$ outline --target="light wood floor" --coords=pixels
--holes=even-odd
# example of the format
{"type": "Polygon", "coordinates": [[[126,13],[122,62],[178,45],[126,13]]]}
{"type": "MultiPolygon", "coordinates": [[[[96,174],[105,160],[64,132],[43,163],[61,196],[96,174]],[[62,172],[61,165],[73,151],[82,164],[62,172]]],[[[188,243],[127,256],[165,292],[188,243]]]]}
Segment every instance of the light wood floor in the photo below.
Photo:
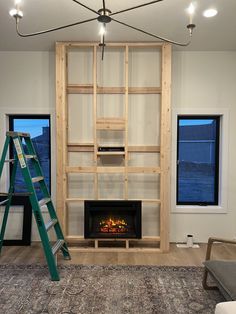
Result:
{"type": "MultiPolygon", "coordinates": [[[[71,252],[72,260],[70,261],[63,260],[61,256],[58,257],[58,264],[95,264],[104,265],[108,264],[123,265],[158,265],[181,266],[201,266],[205,258],[206,248],[206,244],[201,244],[199,249],[190,248],[186,249],[177,248],[175,244],[171,244],[170,253],[145,253],[141,252],[137,253],[120,253],[122,252],[114,253],[108,252],[104,253],[96,252],[91,253],[85,252],[81,253],[73,251],[71,252]]],[[[3,247],[0,257],[0,264],[34,264],[32,263],[46,264],[42,248],[40,243],[34,243],[30,246],[26,247],[13,246],[3,247]]],[[[213,258],[228,259],[236,259],[236,246],[228,245],[215,244],[213,252],[213,258]]]]}

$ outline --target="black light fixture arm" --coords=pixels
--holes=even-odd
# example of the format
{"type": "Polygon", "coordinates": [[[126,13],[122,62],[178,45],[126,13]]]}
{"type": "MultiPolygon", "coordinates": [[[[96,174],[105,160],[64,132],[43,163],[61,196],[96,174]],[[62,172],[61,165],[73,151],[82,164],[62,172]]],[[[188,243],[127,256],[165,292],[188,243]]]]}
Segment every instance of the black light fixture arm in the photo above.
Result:
{"type": "Polygon", "coordinates": [[[139,5],[129,8],[118,11],[110,14],[110,16],[112,16],[122,13],[132,10],[140,8],[146,6],[159,2],[164,1],[162,0],[156,0],[154,1],[153,1],[139,5]]]}
{"type": "MultiPolygon", "coordinates": [[[[10,14],[15,18],[16,26],[16,31],[19,36],[24,37],[29,37],[44,34],[78,25],[97,20],[98,22],[103,23],[104,26],[112,21],[124,26],[132,29],[149,36],[175,45],[182,46],[187,46],[190,44],[193,31],[196,26],[192,22],[192,15],[190,15],[190,22],[187,26],[189,33],[189,41],[184,43],[172,40],[149,32],[121,21],[113,18],[113,16],[122,13],[136,9],[146,6],[151,5],[155,3],[163,1],[164,0],[156,0],[148,2],[128,8],[123,10],[117,11],[112,13],[108,8],[106,8],[105,0],[102,0],[103,7],[97,11],[89,7],[81,2],[77,0],[72,0],[72,1],[90,11],[96,14],[96,17],[85,20],[48,29],[36,32],[30,33],[22,33],[19,29],[19,22],[23,15],[22,11],[20,11],[18,4],[15,9],[11,10],[10,14]]],[[[103,34],[101,39],[100,46],[102,46],[102,59],[104,54],[105,40],[105,35],[103,34]]]]}
{"type": "Polygon", "coordinates": [[[87,6],[79,1],[75,0],[71,0],[74,2],[85,8],[90,11],[98,15],[100,15],[100,13],[98,11],[94,10],[91,8],[87,6]]]}
{"type": "Polygon", "coordinates": [[[190,24],[186,27],[189,29],[190,37],[189,41],[185,43],[178,42],[170,39],[168,39],[164,37],[153,34],[144,30],[128,24],[121,21],[117,20],[113,18],[111,18],[113,21],[118,23],[122,25],[130,28],[147,35],[152,37],[158,39],[162,40],[166,42],[180,46],[187,46],[189,45],[191,41],[192,31],[195,26],[194,24],[190,24]]]}
{"type": "Polygon", "coordinates": [[[16,30],[17,34],[21,37],[30,37],[43,34],[48,33],[59,30],[67,28],[78,25],[93,21],[97,20],[97,18],[93,18],[82,21],[77,22],[61,26],[44,30],[36,32],[30,33],[22,33],[19,29],[19,17],[15,17],[16,25],[16,30]]]}

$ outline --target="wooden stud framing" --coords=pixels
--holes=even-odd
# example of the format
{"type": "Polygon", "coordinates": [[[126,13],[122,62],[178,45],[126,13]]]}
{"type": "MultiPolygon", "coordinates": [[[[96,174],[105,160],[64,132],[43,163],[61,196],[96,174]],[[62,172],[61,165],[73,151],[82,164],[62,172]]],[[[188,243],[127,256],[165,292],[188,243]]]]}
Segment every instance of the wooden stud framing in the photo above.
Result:
{"type": "Polygon", "coordinates": [[[109,166],[109,167],[100,166],[96,167],[97,166],[92,167],[68,166],[65,169],[66,173],[114,173],[137,173],[156,174],[160,174],[161,172],[160,167],[113,167],[109,166]]]}
{"type": "MultiPolygon", "coordinates": [[[[97,119],[97,48],[94,44],[93,51],[93,110],[94,130],[94,140],[93,138],[94,144],[94,166],[96,169],[97,165],[97,149],[98,151],[97,142],[97,128],[95,127],[97,119]]],[[[94,171],[94,198],[97,199],[98,199],[99,195],[98,188],[98,175],[97,171],[94,171]]]]}
{"type": "Polygon", "coordinates": [[[163,252],[167,252],[169,249],[169,224],[170,202],[170,156],[171,134],[171,108],[170,110],[171,98],[171,44],[163,44],[162,49],[162,83],[161,106],[161,154],[160,158],[161,176],[160,196],[161,200],[160,223],[160,230],[161,242],[160,247],[163,252]]]}
{"type": "MultiPolygon", "coordinates": [[[[93,94],[94,92],[94,87],[91,85],[86,86],[84,85],[73,84],[69,84],[67,88],[67,89],[68,94],[93,94]]],[[[159,87],[128,87],[128,93],[131,94],[160,94],[161,92],[161,88],[159,87]]],[[[97,92],[97,94],[125,94],[126,92],[126,87],[102,87],[96,86],[97,92]]]]}
{"type": "Polygon", "coordinates": [[[128,151],[130,152],[134,152],[151,153],[160,153],[160,147],[158,146],[128,146],[128,151]]]}
{"type": "MultiPolygon", "coordinates": [[[[159,204],[161,203],[160,199],[136,199],[138,198],[134,199],[130,199],[129,197],[129,200],[140,200],[144,203],[154,203],[159,204]]],[[[84,199],[86,198],[66,198],[66,203],[75,202],[75,203],[80,202],[85,202],[83,201],[88,200],[88,198],[84,199]]],[[[111,199],[104,199],[100,198],[100,200],[113,200],[111,199]]],[[[123,198],[119,200],[124,200],[123,198]]]]}
{"type": "Polygon", "coordinates": [[[124,63],[125,83],[123,87],[97,86],[97,43],[90,43],[63,42],[56,44],[56,93],[57,145],[57,206],[58,216],[66,236],[67,241],[76,243],[85,241],[82,236],[68,235],[68,218],[70,210],[66,207],[70,203],[79,203],[84,201],[84,197],[69,197],[67,189],[67,176],[71,173],[90,173],[94,175],[94,199],[99,199],[99,192],[98,175],[104,173],[112,174],[119,173],[124,175],[124,192],[123,199],[128,199],[128,174],[133,173],[160,175],[160,199],[142,199],[142,203],[158,204],[160,208],[160,235],[156,237],[143,237],[142,240],[132,239],[124,239],[124,248],[108,248],[99,246],[99,242],[104,241],[112,241],[112,239],[94,239],[94,247],[86,248],[80,246],[79,251],[94,252],[165,252],[169,250],[169,227],[170,193],[170,139],[171,135],[170,128],[170,119],[171,115],[170,104],[171,60],[171,45],[164,43],[108,43],[106,47],[119,47],[124,49],[125,62],[124,63]],[[129,94],[160,94],[161,100],[161,133],[160,146],[140,145],[132,146],[128,145],[128,118],[129,94]],[[135,48],[158,47],[161,49],[162,61],[161,86],[151,87],[130,87],[128,82],[129,74],[129,47],[135,48]],[[93,95],[93,125],[94,127],[92,143],[69,143],[67,137],[68,124],[67,105],[67,94],[89,94],[93,95]],[[90,47],[93,52],[93,64],[92,73],[93,81],[89,84],[67,84],[67,62],[66,58],[68,49],[75,47],[90,47]],[[97,94],[123,94],[125,99],[124,108],[124,116],[121,118],[97,118],[97,94]],[[118,131],[124,132],[124,152],[98,152],[97,134],[97,130],[118,131]],[[135,153],[160,153],[160,167],[132,167],[128,165],[129,156],[135,153]],[[68,157],[68,152],[87,152],[93,154],[93,165],[88,167],[74,166],[69,166],[67,161],[68,157]],[[116,158],[124,158],[124,166],[109,167],[98,166],[98,159],[104,158],[108,156],[121,156],[116,158]],[[130,246],[131,241],[139,243],[146,242],[154,242],[160,244],[160,248],[154,248],[140,247],[134,248],[130,246]]]}
{"type": "MultiPolygon", "coordinates": [[[[67,144],[68,148],[68,151],[71,152],[94,152],[94,144],[92,143],[69,143],[67,144]]],[[[132,153],[133,152],[152,153],[160,153],[160,146],[128,146],[128,152],[132,153]]],[[[97,154],[99,155],[103,155],[101,154],[104,153],[105,156],[105,152],[98,152],[97,154]]],[[[114,152],[106,152],[108,154],[113,154],[114,152]]],[[[119,153],[123,154],[123,152],[116,152],[114,153],[119,153]]]]}
{"type": "Polygon", "coordinates": [[[124,199],[128,200],[128,103],[129,99],[128,82],[128,64],[129,50],[128,45],[126,45],[125,50],[125,106],[124,110],[125,118],[125,164],[124,191],[124,199]]]}
{"type": "Polygon", "coordinates": [[[57,150],[57,211],[61,226],[65,233],[66,222],[66,218],[65,214],[66,210],[66,203],[65,203],[67,187],[67,176],[65,170],[67,159],[67,149],[66,145],[67,141],[67,111],[66,107],[67,103],[66,92],[66,87],[67,83],[66,76],[66,50],[65,45],[61,43],[57,43],[56,48],[56,128],[57,150]]]}
{"type": "Polygon", "coordinates": [[[117,118],[98,118],[96,122],[96,129],[99,130],[125,130],[126,126],[126,122],[125,119],[117,118]]]}

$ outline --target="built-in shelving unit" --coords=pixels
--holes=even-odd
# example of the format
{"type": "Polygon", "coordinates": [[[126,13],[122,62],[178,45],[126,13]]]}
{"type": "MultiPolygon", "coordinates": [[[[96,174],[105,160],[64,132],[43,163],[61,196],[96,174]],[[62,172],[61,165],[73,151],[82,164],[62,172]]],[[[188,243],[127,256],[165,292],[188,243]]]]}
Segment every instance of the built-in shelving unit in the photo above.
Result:
{"type": "Polygon", "coordinates": [[[171,45],[164,43],[111,43],[106,45],[104,61],[101,61],[101,52],[97,43],[84,43],[62,42],[56,44],[56,88],[57,110],[57,206],[58,214],[68,242],[76,245],[76,249],[90,251],[137,251],[164,252],[169,250],[170,148],[170,93],[171,71],[171,45]],[[127,239],[97,239],[88,241],[83,238],[83,200],[106,200],[104,199],[137,200],[142,200],[142,216],[143,234],[141,240],[127,239]],[[103,242],[121,242],[121,248],[114,245],[104,247],[103,242]],[[101,147],[109,148],[101,151],[101,147]]]}

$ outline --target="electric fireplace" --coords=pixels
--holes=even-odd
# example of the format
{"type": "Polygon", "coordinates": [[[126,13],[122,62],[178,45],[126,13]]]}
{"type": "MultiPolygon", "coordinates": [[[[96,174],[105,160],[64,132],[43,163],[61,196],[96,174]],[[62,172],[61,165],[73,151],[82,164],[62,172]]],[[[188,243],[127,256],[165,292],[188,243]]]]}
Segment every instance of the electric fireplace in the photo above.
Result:
{"type": "Polygon", "coordinates": [[[141,201],[125,201],[121,200],[103,201],[95,200],[97,201],[90,201],[86,200],[84,203],[84,238],[136,238],[140,239],[142,234],[141,227],[141,201]]]}

